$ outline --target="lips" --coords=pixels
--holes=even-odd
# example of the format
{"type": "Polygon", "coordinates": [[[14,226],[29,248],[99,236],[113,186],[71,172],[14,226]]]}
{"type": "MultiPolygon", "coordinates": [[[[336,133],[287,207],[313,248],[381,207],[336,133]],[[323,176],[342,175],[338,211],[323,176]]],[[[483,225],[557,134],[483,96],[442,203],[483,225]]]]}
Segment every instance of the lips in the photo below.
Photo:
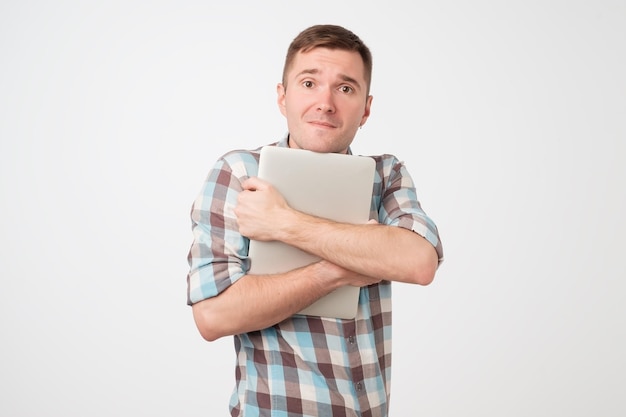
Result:
{"type": "Polygon", "coordinates": [[[335,128],[337,127],[336,124],[326,120],[312,120],[307,122],[307,123],[312,124],[318,126],[331,128],[335,128]]]}

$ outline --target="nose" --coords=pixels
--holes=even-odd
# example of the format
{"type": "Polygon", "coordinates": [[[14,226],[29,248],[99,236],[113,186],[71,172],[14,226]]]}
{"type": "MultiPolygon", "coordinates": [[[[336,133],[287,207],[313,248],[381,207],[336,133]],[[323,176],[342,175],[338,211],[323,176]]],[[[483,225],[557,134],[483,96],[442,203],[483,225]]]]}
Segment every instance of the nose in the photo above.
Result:
{"type": "Polygon", "coordinates": [[[319,94],[319,100],[317,108],[318,112],[329,113],[335,113],[335,107],[332,93],[331,89],[322,89],[319,94]]]}

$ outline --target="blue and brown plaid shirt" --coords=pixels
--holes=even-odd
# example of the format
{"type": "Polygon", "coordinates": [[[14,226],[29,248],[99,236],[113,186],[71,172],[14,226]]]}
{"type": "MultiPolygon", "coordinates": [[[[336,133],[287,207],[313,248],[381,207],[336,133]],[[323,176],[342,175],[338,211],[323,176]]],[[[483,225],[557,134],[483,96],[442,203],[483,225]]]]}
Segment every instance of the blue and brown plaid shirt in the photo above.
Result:
{"type": "MultiPolygon", "coordinates": [[[[339,416],[388,417],[391,363],[391,284],[388,280],[381,283],[361,288],[357,318],[348,320],[296,315],[266,329],[234,336],[237,360],[236,369],[236,384],[230,402],[231,416],[311,416],[339,416]]],[[[189,252],[188,297],[189,305],[219,294],[247,273],[249,266],[248,252],[249,240],[239,233],[234,210],[243,179],[257,175],[260,148],[253,150],[232,151],[221,157],[210,172],[191,210],[193,241],[189,252]]],[[[435,247],[441,263],[443,252],[436,225],[421,209],[413,182],[403,163],[391,154],[371,157],[376,160],[376,171],[370,218],[384,224],[406,228],[423,236],[435,247]]],[[[287,146],[287,137],[269,146],[287,146]]]]}

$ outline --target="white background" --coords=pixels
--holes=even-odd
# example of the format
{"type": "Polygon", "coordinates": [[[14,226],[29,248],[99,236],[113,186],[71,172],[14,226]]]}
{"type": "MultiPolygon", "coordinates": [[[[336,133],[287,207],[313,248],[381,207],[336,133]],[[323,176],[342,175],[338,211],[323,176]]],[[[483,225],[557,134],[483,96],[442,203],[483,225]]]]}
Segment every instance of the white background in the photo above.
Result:
{"type": "Polygon", "coordinates": [[[186,299],[187,252],[191,241],[189,209],[211,165],[226,150],[259,146],[280,139],[287,127],[274,102],[287,45],[299,31],[314,23],[338,23],[358,33],[374,52],[373,114],[352,145],[357,154],[393,153],[405,161],[416,182],[423,207],[439,226],[447,257],[431,287],[395,285],[392,416],[623,416],[626,412],[626,333],[624,244],[626,200],[626,7],[623,1],[402,1],[231,2],[185,1],[25,1],[0,4],[0,416],[227,416],[228,398],[234,383],[232,338],[207,343],[197,334],[186,299]]]}

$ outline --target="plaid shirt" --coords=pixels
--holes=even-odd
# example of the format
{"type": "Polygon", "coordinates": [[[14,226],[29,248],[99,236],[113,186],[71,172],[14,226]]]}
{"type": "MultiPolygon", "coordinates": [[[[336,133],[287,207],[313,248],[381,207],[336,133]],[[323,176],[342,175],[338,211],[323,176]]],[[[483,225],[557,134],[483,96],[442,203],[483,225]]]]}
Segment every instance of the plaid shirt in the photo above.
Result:
{"type": "MultiPolygon", "coordinates": [[[[230,401],[231,416],[316,416],[342,416],[383,417],[388,415],[390,387],[391,355],[391,282],[384,281],[361,289],[357,317],[352,320],[333,319],[310,316],[296,315],[266,329],[234,336],[237,360],[236,369],[236,385],[230,401]]],[[[250,241],[239,233],[233,210],[244,179],[257,174],[260,147],[252,151],[232,151],[221,157],[209,174],[191,210],[193,239],[188,258],[190,269],[187,279],[189,305],[218,295],[244,275],[249,270],[248,247],[250,241]]],[[[391,155],[374,156],[377,166],[370,217],[381,223],[406,228],[424,236],[436,249],[441,263],[443,252],[436,226],[420,207],[413,182],[402,162],[391,155]]],[[[287,146],[287,137],[269,146],[287,146]]]]}

